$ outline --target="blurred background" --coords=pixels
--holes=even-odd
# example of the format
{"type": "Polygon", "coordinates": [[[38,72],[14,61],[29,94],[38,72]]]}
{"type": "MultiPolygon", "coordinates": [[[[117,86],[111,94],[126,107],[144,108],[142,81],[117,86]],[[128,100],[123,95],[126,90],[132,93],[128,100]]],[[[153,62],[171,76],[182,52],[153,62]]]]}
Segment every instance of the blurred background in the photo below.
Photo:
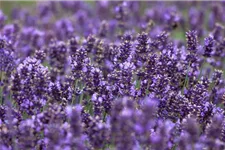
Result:
{"type": "Polygon", "coordinates": [[[37,2],[38,1],[2,1],[0,0],[0,8],[4,13],[5,14],[9,15],[11,10],[16,7],[31,7],[31,9],[33,5],[34,7],[37,2]]]}
{"type": "MultiPolygon", "coordinates": [[[[29,0],[31,1],[4,1],[0,0],[0,8],[4,13],[5,14],[9,15],[11,10],[16,7],[24,7],[32,9],[36,9],[35,8],[34,6],[41,1],[29,0]]],[[[88,1],[86,2],[92,4],[95,2],[93,1],[88,1]]],[[[45,0],[43,1],[40,2],[45,2],[45,0]]],[[[49,1],[47,0],[46,0],[46,2],[49,1]]],[[[82,1],[84,0],[80,0],[82,1]]]]}
{"type": "MultiPolygon", "coordinates": [[[[171,36],[176,39],[183,40],[185,40],[185,33],[184,31],[191,29],[189,24],[191,24],[187,22],[192,19],[190,18],[195,18],[194,20],[196,25],[201,29],[202,27],[204,28],[208,28],[206,27],[209,21],[209,13],[212,9],[215,13],[216,14],[220,13],[220,9],[223,9],[224,4],[222,7],[221,4],[216,5],[217,2],[213,2],[207,1],[209,2],[197,1],[185,1],[181,0],[183,1],[160,1],[150,2],[144,1],[140,2],[141,7],[140,12],[143,16],[146,12],[147,15],[151,10],[151,8],[154,8],[156,3],[160,4],[161,3],[165,4],[166,5],[174,5],[178,8],[179,12],[183,19],[187,21],[183,23],[187,26],[185,26],[185,29],[181,29],[181,27],[179,26],[171,32],[171,36]],[[206,8],[211,8],[211,10],[205,11],[204,12],[205,8],[209,5],[211,6],[206,8]],[[204,14],[204,17],[202,17],[202,14],[204,14]],[[201,25],[198,24],[200,23],[201,25]]],[[[22,8],[26,10],[32,15],[36,16],[38,11],[38,7],[39,3],[50,2],[48,1],[18,1],[4,1],[0,0],[0,9],[7,17],[6,23],[10,23],[12,21],[11,16],[12,16],[13,8],[22,8]]],[[[90,11],[91,9],[95,11],[96,7],[95,7],[97,2],[95,1],[86,1],[86,3],[90,4],[90,9],[89,7],[90,11]]],[[[215,15],[217,20],[215,20],[215,22],[219,22],[221,21],[217,19],[219,15],[215,15]]],[[[158,13],[162,12],[160,10],[158,13]]],[[[67,16],[66,12],[64,14],[67,16]]],[[[109,11],[113,11],[111,10],[106,10],[109,11]]],[[[202,40],[201,38],[200,36],[200,40],[202,40]]]]}

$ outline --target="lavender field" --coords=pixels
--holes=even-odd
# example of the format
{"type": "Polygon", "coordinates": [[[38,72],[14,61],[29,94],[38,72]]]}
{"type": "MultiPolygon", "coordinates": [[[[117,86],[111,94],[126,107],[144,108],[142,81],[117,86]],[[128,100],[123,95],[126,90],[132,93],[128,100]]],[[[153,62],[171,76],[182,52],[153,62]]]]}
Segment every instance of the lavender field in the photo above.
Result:
{"type": "Polygon", "coordinates": [[[0,150],[225,150],[225,28],[225,2],[179,2],[97,1],[64,1],[50,2],[13,3],[15,2],[0,2],[0,150]]]}

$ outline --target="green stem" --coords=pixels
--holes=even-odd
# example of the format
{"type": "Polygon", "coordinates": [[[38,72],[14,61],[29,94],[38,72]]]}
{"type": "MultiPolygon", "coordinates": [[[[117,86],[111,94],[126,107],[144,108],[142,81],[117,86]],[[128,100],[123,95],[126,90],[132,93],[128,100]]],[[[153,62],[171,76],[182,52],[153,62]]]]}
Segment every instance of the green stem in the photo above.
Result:
{"type": "Polygon", "coordinates": [[[140,89],[140,80],[137,79],[136,82],[136,88],[139,89],[140,89]]]}
{"type": "Polygon", "coordinates": [[[79,105],[83,99],[84,93],[83,95],[83,90],[82,93],[79,98],[79,105]]]}
{"type": "Polygon", "coordinates": [[[147,88],[145,92],[146,93],[146,97],[150,92],[149,93],[149,88],[150,84],[148,79],[147,84],[147,88]]]}
{"type": "Polygon", "coordinates": [[[29,117],[27,113],[25,112],[24,111],[22,115],[24,119],[27,119],[29,117]]]}
{"type": "MultiPolygon", "coordinates": [[[[72,104],[73,106],[76,98],[76,94],[74,94],[72,98],[71,106],[72,104]]],[[[75,84],[74,89],[75,91],[78,83],[78,80],[75,80],[75,84]]]]}
{"type": "Polygon", "coordinates": [[[186,75],[183,87],[182,92],[183,94],[184,92],[185,87],[188,87],[188,84],[189,80],[188,75],[190,67],[191,62],[189,62],[186,75]]]}
{"type": "Polygon", "coordinates": [[[103,116],[103,121],[106,121],[106,117],[107,115],[106,111],[104,111],[103,116]]]}
{"type": "Polygon", "coordinates": [[[206,61],[205,57],[203,61],[203,62],[200,68],[200,75],[199,73],[198,80],[199,80],[202,75],[202,71],[205,63],[206,61]]]}
{"type": "Polygon", "coordinates": [[[89,104],[88,110],[91,116],[92,114],[93,116],[93,105],[90,101],[89,104]]]}
{"type": "Polygon", "coordinates": [[[213,82],[212,82],[209,87],[208,90],[209,91],[210,91],[215,87],[215,83],[213,82]]]}
{"type": "Polygon", "coordinates": [[[81,90],[82,88],[82,93],[79,98],[79,103],[78,101],[79,105],[82,101],[84,97],[84,89],[86,85],[87,84],[82,84],[81,82],[80,87],[81,90]]]}

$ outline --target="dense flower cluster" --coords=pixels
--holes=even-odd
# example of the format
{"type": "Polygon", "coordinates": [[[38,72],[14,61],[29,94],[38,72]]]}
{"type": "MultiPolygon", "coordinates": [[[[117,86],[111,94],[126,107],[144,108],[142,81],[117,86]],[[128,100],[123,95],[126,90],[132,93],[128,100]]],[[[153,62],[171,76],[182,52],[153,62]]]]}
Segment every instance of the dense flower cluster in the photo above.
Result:
{"type": "Polygon", "coordinates": [[[0,10],[0,150],[24,150],[28,149],[37,150],[88,150],[101,149],[132,150],[167,150],[171,149],[184,150],[197,149],[195,150],[210,149],[221,150],[225,149],[225,82],[224,74],[225,66],[225,42],[224,38],[225,28],[222,24],[225,20],[224,2],[141,2],[136,1],[124,2],[96,1],[98,2],[60,1],[62,2],[40,2],[33,6],[35,11],[24,8],[14,8],[8,17],[0,10]]]}

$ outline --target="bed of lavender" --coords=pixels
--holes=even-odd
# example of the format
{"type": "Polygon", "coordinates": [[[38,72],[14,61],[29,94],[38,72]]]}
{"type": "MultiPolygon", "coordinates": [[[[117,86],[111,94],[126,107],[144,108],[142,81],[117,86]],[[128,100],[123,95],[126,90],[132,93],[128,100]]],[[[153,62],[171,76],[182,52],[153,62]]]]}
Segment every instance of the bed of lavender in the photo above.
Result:
{"type": "Polygon", "coordinates": [[[40,2],[29,7],[16,7],[7,15],[0,11],[0,125],[0,150],[118,150],[225,150],[225,145],[225,93],[225,82],[223,73],[225,69],[225,29],[223,25],[225,21],[225,2],[103,2],[80,2],[40,2]]]}

